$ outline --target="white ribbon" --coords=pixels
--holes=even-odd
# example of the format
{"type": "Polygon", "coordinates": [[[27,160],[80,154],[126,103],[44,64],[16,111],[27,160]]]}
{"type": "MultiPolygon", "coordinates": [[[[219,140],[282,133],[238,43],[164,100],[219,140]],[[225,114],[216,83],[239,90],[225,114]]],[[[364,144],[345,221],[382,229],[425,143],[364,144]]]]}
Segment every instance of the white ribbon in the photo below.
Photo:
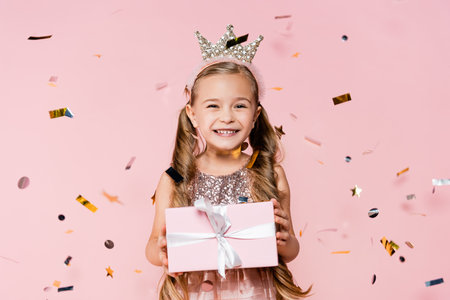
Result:
{"type": "Polygon", "coordinates": [[[218,242],[218,272],[225,279],[225,267],[232,268],[242,264],[239,256],[231,246],[226,238],[245,239],[258,239],[275,236],[275,226],[274,222],[266,223],[228,233],[227,232],[231,225],[230,221],[227,214],[227,206],[212,206],[208,199],[200,198],[193,203],[197,209],[206,213],[213,229],[215,233],[189,233],[185,232],[167,233],[166,237],[167,241],[167,247],[177,247],[186,245],[199,243],[212,238],[217,238],[218,242]]]}

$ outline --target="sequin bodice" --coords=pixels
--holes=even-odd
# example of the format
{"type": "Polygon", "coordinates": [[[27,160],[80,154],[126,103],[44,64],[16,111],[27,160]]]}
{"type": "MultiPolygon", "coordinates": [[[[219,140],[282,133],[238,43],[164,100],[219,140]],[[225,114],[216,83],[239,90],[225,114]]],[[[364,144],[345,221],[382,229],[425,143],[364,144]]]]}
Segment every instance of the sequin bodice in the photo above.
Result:
{"type": "Polygon", "coordinates": [[[194,178],[188,186],[188,189],[191,201],[191,205],[193,205],[194,201],[201,197],[208,198],[213,205],[226,205],[239,203],[240,198],[246,202],[253,202],[251,195],[251,179],[249,170],[245,166],[231,174],[216,176],[204,173],[196,169],[196,173],[194,178]]]}

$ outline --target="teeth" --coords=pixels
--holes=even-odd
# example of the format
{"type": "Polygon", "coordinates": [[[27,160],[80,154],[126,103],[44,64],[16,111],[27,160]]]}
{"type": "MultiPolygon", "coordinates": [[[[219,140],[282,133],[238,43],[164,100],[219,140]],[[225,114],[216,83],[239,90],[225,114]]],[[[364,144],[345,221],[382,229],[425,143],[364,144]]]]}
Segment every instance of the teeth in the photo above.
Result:
{"type": "Polygon", "coordinates": [[[225,134],[229,134],[237,132],[235,131],[227,131],[217,130],[218,133],[225,134]]]}

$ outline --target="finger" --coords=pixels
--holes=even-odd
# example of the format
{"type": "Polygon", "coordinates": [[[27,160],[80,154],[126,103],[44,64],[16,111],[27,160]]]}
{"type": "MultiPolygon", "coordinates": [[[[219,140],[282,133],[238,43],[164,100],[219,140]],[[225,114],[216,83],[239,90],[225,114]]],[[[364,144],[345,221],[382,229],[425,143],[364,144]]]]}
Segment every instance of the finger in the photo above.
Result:
{"type": "Polygon", "coordinates": [[[277,240],[277,245],[280,246],[285,246],[287,243],[285,241],[281,240],[277,240]]]}
{"type": "Polygon", "coordinates": [[[279,208],[279,206],[280,206],[278,201],[274,198],[271,199],[271,200],[274,206],[274,208],[279,208]]]}
{"type": "Polygon", "coordinates": [[[166,225],[164,225],[161,227],[160,236],[164,236],[165,238],[166,234],[166,225]]]}
{"type": "Polygon", "coordinates": [[[289,226],[290,224],[288,220],[284,218],[278,217],[278,215],[275,219],[275,222],[279,224],[287,231],[289,230],[289,226]]]}
{"type": "Polygon", "coordinates": [[[285,218],[289,217],[286,215],[288,214],[284,212],[281,208],[276,208],[278,209],[274,209],[274,214],[284,218],[285,218]]]}
{"type": "Polygon", "coordinates": [[[277,232],[277,236],[276,234],[277,240],[287,241],[289,237],[289,233],[287,232],[277,232]]]}

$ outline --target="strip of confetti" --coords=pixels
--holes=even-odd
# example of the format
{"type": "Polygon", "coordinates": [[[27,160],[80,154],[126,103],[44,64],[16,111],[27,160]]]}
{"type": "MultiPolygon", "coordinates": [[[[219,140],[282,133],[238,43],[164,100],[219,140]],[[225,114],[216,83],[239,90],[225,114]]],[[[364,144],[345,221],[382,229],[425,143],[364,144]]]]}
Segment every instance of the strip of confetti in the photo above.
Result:
{"type": "Polygon", "coordinates": [[[297,119],[297,116],[295,114],[291,113],[290,112],[290,116],[294,119],[297,119]]]}
{"type": "Polygon", "coordinates": [[[426,214],[422,213],[411,213],[411,215],[417,215],[426,216],[426,214]]]}
{"type": "Polygon", "coordinates": [[[339,230],[336,228],[326,228],[328,229],[323,229],[316,232],[317,233],[328,231],[336,232],[339,230]]]}
{"type": "Polygon", "coordinates": [[[330,253],[332,254],[346,254],[350,253],[350,250],[346,250],[348,251],[334,251],[330,253]]]}
{"type": "Polygon", "coordinates": [[[133,270],[137,273],[142,273],[142,270],[137,269],[133,270]]]}
{"type": "Polygon", "coordinates": [[[324,162],[319,160],[317,161],[322,165],[324,165],[324,162]]]}
{"type": "Polygon", "coordinates": [[[101,54],[95,54],[93,55],[97,57],[97,58],[101,58],[101,54]]]}
{"type": "Polygon", "coordinates": [[[181,182],[184,179],[181,174],[178,173],[173,167],[169,167],[165,172],[177,183],[181,182]]]}
{"type": "Polygon", "coordinates": [[[298,58],[298,57],[300,53],[298,52],[295,53],[291,56],[297,58],[298,58]]]}
{"type": "Polygon", "coordinates": [[[384,236],[380,241],[385,248],[386,250],[390,255],[391,257],[395,252],[395,250],[398,250],[399,246],[392,241],[388,241],[384,236]]]}
{"type": "Polygon", "coordinates": [[[333,100],[334,105],[336,105],[350,101],[351,101],[351,98],[350,93],[348,93],[332,98],[333,100]]]}
{"type": "Polygon", "coordinates": [[[227,49],[238,44],[240,44],[248,40],[248,34],[245,35],[241,36],[234,39],[228,40],[226,45],[226,49],[227,49]]]}
{"type": "Polygon", "coordinates": [[[69,116],[67,117],[73,118],[73,115],[69,108],[60,108],[62,109],[52,110],[54,111],[49,111],[50,117],[51,119],[64,116],[69,116]]]}
{"type": "Polygon", "coordinates": [[[291,18],[292,15],[282,15],[278,16],[275,16],[275,19],[278,19],[291,18]]]}
{"type": "Polygon", "coordinates": [[[103,190],[103,195],[112,203],[116,202],[123,205],[123,203],[122,202],[118,200],[118,196],[114,196],[110,195],[104,191],[103,190]]]}
{"type": "Polygon", "coordinates": [[[68,230],[64,233],[69,234],[75,231],[68,229],[70,230],[68,230]]]}
{"type": "Polygon", "coordinates": [[[450,185],[450,179],[432,179],[432,184],[433,186],[437,186],[450,185]]]}
{"type": "Polygon", "coordinates": [[[307,136],[304,137],[305,140],[318,146],[321,146],[321,142],[318,141],[311,138],[307,136]]]}
{"type": "Polygon", "coordinates": [[[255,150],[252,155],[251,159],[246,167],[247,168],[252,168],[253,165],[256,160],[256,159],[259,154],[259,150],[255,150]]]}
{"type": "Polygon", "coordinates": [[[70,262],[72,258],[71,256],[68,256],[64,262],[67,266],[70,266],[70,262]]]}
{"type": "Polygon", "coordinates": [[[130,160],[126,166],[125,170],[129,170],[133,164],[135,160],[136,157],[132,156],[130,160]]]}
{"type": "Polygon", "coordinates": [[[406,168],[399,172],[397,172],[397,176],[398,176],[408,171],[409,171],[409,167],[406,168]]]}
{"type": "Polygon", "coordinates": [[[376,280],[376,274],[373,274],[372,282],[372,286],[375,282],[376,280]]]}
{"type": "Polygon", "coordinates": [[[407,200],[411,200],[416,198],[415,194],[410,194],[406,196],[407,200]]]}
{"type": "Polygon", "coordinates": [[[64,287],[58,288],[58,292],[65,291],[71,291],[73,290],[73,286],[66,286],[68,287],[64,287]]]}
{"type": "Polygon", "coordinates": [[[1,256],[0,257],[1,258],[2,258],[6,260],[13,261],[11,262],[19,263],[19,262],[13,259],[7,257],[1,256]]]}
{"type": "Polygon", "coordinates": [[[75,199],[79,202],[84,206],[94,213],[97,211],[97,207],[96,207],[87,200],[80,195],[75,199]]]}
{"type": "Polygon", "coordinates": [[[443,283],[444,282],[443,278],[439,278],[439,279],[432,280],[430,281],[426,281],[425,284],[427,287],[430,286],[431,286],[443,283]]]}
{"type": "Polygon", "coordinates": [[[280,91],[284,88],[278,87],[272,87],[274,88],[270,88],[278,91],[280,91]]]}
{"type": "Polygon", "coordinates": [[[46,36],[30,36],[29,35],[28,40],[37,40],[44,39],[48,39],[52,37],[52,35],[48,35],[46,36]]]}
{"type": "Polygon", "coordinates": [[[160,90],[168,86],[168,83],[166,82],[159,82],[161,83],[157,83],[155,86],[155,89],[158,90],[160,90]]]}
{"type": "Polygon", "coordinates": [[[408,247],[413,248],[414,248],[414,247],[411,242],[407,241],[405,243],[408,247]]]}

